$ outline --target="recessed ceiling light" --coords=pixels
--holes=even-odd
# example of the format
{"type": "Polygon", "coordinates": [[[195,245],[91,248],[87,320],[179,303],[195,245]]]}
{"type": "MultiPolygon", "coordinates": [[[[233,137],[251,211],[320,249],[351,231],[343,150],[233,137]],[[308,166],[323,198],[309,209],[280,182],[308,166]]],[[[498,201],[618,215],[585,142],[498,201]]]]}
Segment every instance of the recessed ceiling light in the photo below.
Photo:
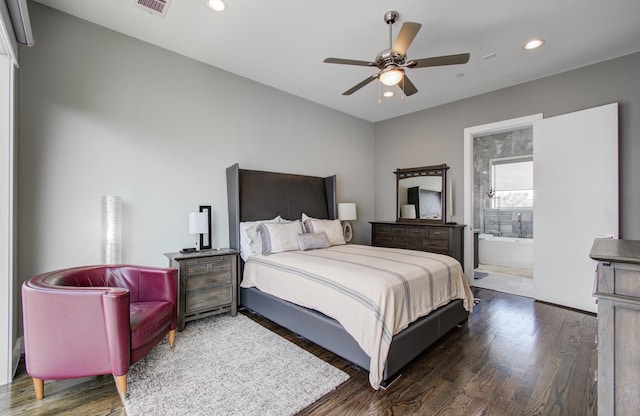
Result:
{"type": "Polygon", "coordinates": [[[534,39],[529,41],[522,47],[526,50],[532,50],[538,48],[543,45],[545,41],[542,39],[534,39]]]}
{"type": "Polygon", "coordinates": [[[223,11],[225,10],[227,6],[225,1],[223,0],[205,0],[206,5],[212,10],[219,12],[223,11]]]}
{"type": "Polygon", "coordinates": [[[383,95],[385,98],[389,98],[394,96],[394,92],[392,91],[385,91],[383,94],[383,95]]]}

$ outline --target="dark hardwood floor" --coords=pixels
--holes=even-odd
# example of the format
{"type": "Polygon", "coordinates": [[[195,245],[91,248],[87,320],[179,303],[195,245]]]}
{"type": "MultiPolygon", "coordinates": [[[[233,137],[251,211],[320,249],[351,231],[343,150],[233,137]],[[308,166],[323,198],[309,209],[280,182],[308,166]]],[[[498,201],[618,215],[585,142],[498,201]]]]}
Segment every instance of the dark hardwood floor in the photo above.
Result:
{"type": "MultiPolygon", "coordinates": [[[[473,293],[480,301],[465,326],[455,329],[411,363],[387,390],[373,391],[368,384],[368,373],[324,350],[259,317],[249,315],[253,319],[337,367],[349,373],[351,378],[331,393],[302,411],[300,415],[576,415],[596,415],[596,383],[594,375],[597,365],[597,354],[595,346],[596,316],[533,301],[527,298],[476,288],[473,293]]],[[[125,415],[111,376],[45,382],[45,400],[35,402],[31,381],[21,366],[12,384],[0,388],[0,414],[23,415],[125,415]]]]}

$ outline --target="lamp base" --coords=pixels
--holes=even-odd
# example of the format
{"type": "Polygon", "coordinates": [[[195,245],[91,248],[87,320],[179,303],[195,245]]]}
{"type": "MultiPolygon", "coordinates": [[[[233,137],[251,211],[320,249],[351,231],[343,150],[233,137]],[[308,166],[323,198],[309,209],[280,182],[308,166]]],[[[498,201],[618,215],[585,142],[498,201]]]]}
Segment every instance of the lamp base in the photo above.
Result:
{"type": "Polygon", "coordinates": [[[353,235],[352,227],[351,226],[349,222],[345,221],[343,223],[343,231],[345,242],[347,243],[351,242],[353,235]]]}

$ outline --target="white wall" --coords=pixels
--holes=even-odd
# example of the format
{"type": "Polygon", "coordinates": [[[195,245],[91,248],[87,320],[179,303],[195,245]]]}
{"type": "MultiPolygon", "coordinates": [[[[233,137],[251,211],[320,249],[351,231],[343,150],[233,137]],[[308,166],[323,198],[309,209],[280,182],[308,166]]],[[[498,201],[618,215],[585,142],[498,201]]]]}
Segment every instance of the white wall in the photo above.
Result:
{"type": "MultiPolygon", "coordinates": [[[[377,123],[375,127],[375,220],[393,220],[395,207],[395,176],[392,172],[396,169],[444,163],[450,166],[448,174],[454,180],[454,221],[463,223],[463,134],[464,128],[541,113],[548,117],[615,102],[619,102],[620,206],[620,238],[640,239],[640,189],[637,182],[640,176],[640,78],[637,74],[640,69],[640,52],[616,59],[434,108],[377,123]]],[[[579,157],[581,151],[577,148],[573,157],[579,157]]]]}
{"type": "MultiPolygon", "coordinates": [[[[14,164],[13,153],[13,112],[11,104],[14,98],[13,86],[14,82],[14,72],[13,64],[8,55],[0,54],[0,311],[3,316],[15,314],[14,292],[14,283],[13,240],[14,236],[12,224],[13,214],[13,194],[14,190],[13,177],[13,168],[14,164]]],[[[14,324],[16,320],[0,319],[0,386],[8,383],[12,378],[14,369],[12,359],[14,344],[16,340],[15,333],[16,325],[14,324]]]]}
{"type": "Polygon", "coordinates": [[[33,2],[30,9],[37,45],[21,50],[20,225],[20,270],[22,280],[44,271],[71,266],[100,263],[100,197],[110,193],[123,197],[123,262],[162,266],[169,264],[163,253],[194,245],[195,237],[188,234],[188,212],[197,210],[200,204],[213,206],[213,247],[228,246],[227,202],[225,168],[238,161],[242,168],[327,176],[338,175],[338,200],[358,203],[358,220],[354,222],[354,242],[369,241],[368,221],[373,219],[373,124],[363,121],[58,12],[33,2]]]}

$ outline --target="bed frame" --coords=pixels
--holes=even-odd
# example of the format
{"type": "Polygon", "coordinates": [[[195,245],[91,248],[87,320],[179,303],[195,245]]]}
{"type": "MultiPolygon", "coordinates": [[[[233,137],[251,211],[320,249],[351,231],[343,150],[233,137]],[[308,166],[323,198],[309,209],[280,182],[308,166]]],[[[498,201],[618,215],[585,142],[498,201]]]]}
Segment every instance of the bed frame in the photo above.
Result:
{"type": "MultiPolygon", "coordinates": [[[[324,178],[319,177],[240,169],[237,163],[227,169],[227,181],[230,248],[240,249],[240,222],[262,220],[280,215],[287,219],[299,219],[304,213],[311,217],[333,219],[337,218],[336,176],[324,178]]],[[[338,322],[319,312],[287,302],[253,288],[239,288],[239,301],[241,306],[266,318],[369,371],[370,358],[338,322]]],[[[419,319],[393,337],[383,375],[384,380],[381,386],[385,387],[399,375],[399,371],[414,358],[455,327],[468,319],[468,313],[464,308],[461,300],[455,300],[419,319]]],[[[242,279],[243,264],[241,264],[238,282],[242,279]]]]}

